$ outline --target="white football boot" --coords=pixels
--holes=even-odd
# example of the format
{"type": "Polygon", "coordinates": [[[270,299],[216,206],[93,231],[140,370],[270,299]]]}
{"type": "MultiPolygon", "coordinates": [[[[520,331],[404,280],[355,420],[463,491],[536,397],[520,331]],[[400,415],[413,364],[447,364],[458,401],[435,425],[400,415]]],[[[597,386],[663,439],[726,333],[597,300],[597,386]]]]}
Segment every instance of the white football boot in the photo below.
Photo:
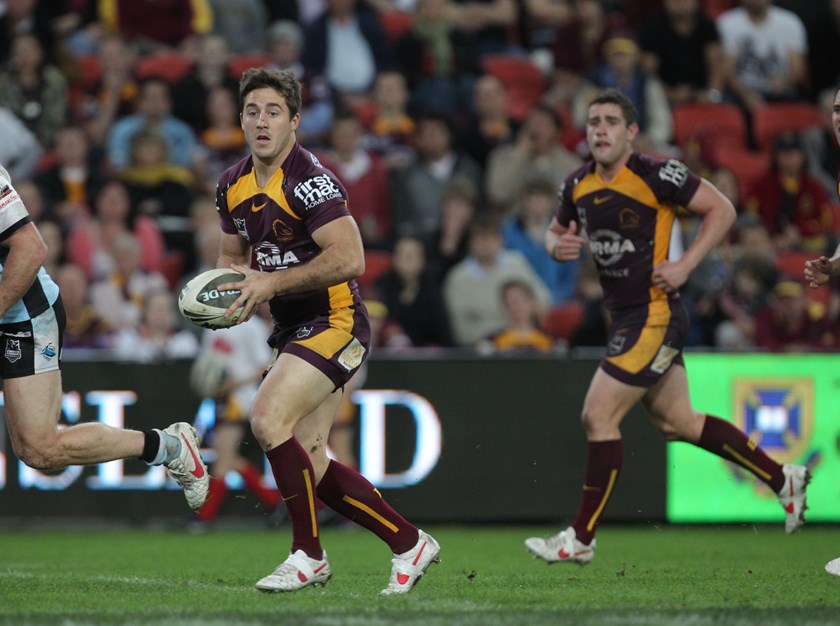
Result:
{"type": "Polygon", "coordinates": [[[411,549],[399,555],[394,554],[392,560],[392,571],[388,586],[380,592],[380,595],[392,595],[408,593],[418,582],[432,563],[439,563],[440,546],[436,540],[430,535],[419,529],[419,536],[417,544],[411,549]]]}
{"type": "Polygon", "coordinates": [[[549,564],[566,562],[584,565],[593,560],[596,546],[596,539],[592,540],[591,544],[587,545],[577,539],[575,530],[571,526],[555,535],[547,537],[532,537],[525,540],[525,547],[537,558],[541,558],[549,564]]]}
{"type": "Polygon", "coordinates": [[[779,500],[786,512],[785,529],[787,534],[795,533],[804,523],[804,514],[807,509],[806,498],[806,488],[811,479],[811,474],[805,466],[784,464],[782,468],[785,478],[785,482],[778,494],[779,500]]]}
{"type": "Polygon", "coordinates": [[[182,422],[169,425],[163,432],[177,439],[180,443],[180,452],[178,456],[165,464],[168,473],[183,489],[189,505],[193,510],[198,510],[204,504],[208,495],[210,476],[206,466],[200,456],[200,446],[194,427],[187,423],[182,422]]]}
{"type": "Polygon", "coordinates": [[[320,560],[308,557],[304,551],[299,549],[292,554],[270,574],[257,582],[255,586],[261,591],[274,592],[287,592],[296,591],[312,585],[317,586],[324,586],[331,579],[331,571],[325,550],[320,560]]]}

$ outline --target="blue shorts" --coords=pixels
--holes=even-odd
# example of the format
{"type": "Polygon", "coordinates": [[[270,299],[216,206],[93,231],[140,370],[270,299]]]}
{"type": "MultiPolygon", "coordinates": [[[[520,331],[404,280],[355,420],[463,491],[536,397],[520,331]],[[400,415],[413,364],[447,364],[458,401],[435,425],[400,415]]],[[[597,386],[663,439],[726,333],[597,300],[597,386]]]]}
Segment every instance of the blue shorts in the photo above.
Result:
{"type": "Polygon", "coordinates": [[[60,369],[61,365],[61,351],[66,323],[66,316],[60,296],[53,305],[31,320],[0,325],[0,378],[7,379],[24,377],[60,369]]]}

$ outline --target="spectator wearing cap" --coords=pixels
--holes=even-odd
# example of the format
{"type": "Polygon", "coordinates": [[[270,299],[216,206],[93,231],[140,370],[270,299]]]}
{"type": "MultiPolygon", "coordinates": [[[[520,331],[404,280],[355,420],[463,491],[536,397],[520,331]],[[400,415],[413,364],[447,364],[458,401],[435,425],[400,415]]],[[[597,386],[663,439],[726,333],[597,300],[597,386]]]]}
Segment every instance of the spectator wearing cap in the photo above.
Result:
{"type": "Polygon", "coordinates": [[[832,323],[823,304],[810,301],[801,282],[788,277],[783,277],[776,283],[767,305],[756,317],[755,332],[755,342],[757,347],[776,352],[805,352],[817,349],[827,350],[835,347],[835,336],[832,323]]]}
{"type": "Polygon", "coordinates": [[[808,163],[802,140],[795,131],[785,131],[775,140],[770,169],[754,182],[746,196],[744,204],[745,210],[758,215],[773,238],[777,253],[795,250],[820,253],[835,249],[830,236],[833,224],[833,214],[828,193],[820,181],[808,173],[808,163]]]}

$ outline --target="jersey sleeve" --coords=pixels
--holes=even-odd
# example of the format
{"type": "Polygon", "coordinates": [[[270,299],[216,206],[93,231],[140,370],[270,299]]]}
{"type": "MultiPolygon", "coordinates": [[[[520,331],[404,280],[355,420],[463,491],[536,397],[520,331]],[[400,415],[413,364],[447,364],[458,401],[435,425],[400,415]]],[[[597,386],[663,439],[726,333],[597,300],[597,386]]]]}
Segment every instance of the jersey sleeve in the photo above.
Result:
{"type": "Polygon", "coordinates": [[[649,178],[649,183],[657,198],[661,202],[675,204],[686,208],[701,184],[701,179],[695,174],[683,163],[675,159],[653,162],[649,178]]]}
{"type": "Polygon", "coordinates": [[[562,227],[567,227],[572,220],[577,219],[577,211],[572,198],[573,186],[573,180],[567,179],[561,186],[558,192],[559,198],[559,207],[556,216],[558,222],[562,227]]]}
{"type": "Polygon", "coordinates": [[[238,231],[234,224],[233,219],[229,210],[227,193],[229,184],[225,177],[222,177],[216,187],[216,209],[220,219],[221,229],[225,234],[238,234],[238,231]]]}
{"type": "Polygon", "coordinates": [[[31,221],[29,214],[17,191],[13,187],[9,173],[0,165],[0,241],[5,240],[21,227],[31,221]]]}
{"type": "Polygon", "coordinates": [[[310,234],[322,226],[340,217],[350,215],[348,194],[343,186],[333,174],[327,170],[323,169],[300,180],[295,186],[293,192],[296,213],[303,219],[307,229],[310,234]]]}

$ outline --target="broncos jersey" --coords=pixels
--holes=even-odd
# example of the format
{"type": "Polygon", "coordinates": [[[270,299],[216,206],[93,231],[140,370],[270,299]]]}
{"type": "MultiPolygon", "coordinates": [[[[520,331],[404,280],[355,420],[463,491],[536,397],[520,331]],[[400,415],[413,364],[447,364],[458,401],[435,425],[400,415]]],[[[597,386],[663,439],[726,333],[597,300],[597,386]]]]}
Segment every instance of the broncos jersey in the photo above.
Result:
{"type": "MultiPolygon", "coordinates": [[[[3,242],[20,228],[32,221],[20,197],[12,185],[8,172],[0,165],[0,277],[5,270],[5,264],[11,248],[3,242]]],[[[20,300],[10,307],[0,319],[0,324],[24,322],[36,317],[52,306],[58,298],[59,289],[41,266],[33,283],[20,300]]]]}
{"type": "MultiPolygon", "coordinates": [[[[595,163],[591,162],[579,168],[566,179],[560,193],[561,201],[557,216],[558,222],[565,227],[574,219],[586,233],[604,292],[605,304],[611,310],[645,305],[658,300],[667,302],[669,294],[653,286],[651,278],[654,266],[667,259],[676,212],[689,203],[700,184],[700,179],[678,160],[656,160],[633,152],[627,163],[610,182],[605,182],[595,170],[595,163]]],[[[679,297],[675,291],[673,298],[679,297]]]]}
{"type": "MultiPolygon", "coordinates": [[[[278,271],[306,263],[321,252],[311,234],[322,226],[340,217],[350,215],[346,190],[331,171],[323,167],[316,157],[296,142],[286,160],[261,189],[257,184],[252,157],[248,156],[222,174],[217,189],[217,207],[223,232],[243,236],[251,246],[251,268],[266,272],[278,271]]],[[[352,280],[328,288],[298,293],[276,295],[270,302],[272,316],[281,327],[289,327],[334,309],[361,303],[356,282],[352,280]]]]}

